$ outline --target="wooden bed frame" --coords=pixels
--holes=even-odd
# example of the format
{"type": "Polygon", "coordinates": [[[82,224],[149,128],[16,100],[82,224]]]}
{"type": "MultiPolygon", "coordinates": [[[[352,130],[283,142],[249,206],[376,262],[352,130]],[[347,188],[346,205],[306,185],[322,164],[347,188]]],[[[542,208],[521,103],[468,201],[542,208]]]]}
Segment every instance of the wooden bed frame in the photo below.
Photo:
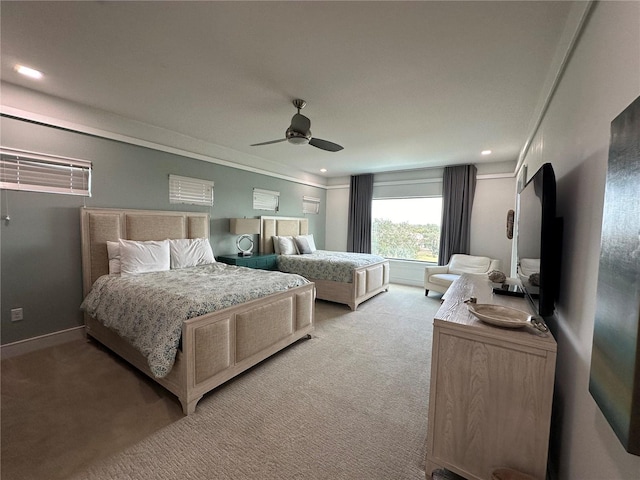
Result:
{"type": "MultiPolygon", "coordinates": [[[[389,289],[389,263],[387,259],[383,261],[360,267],[354,269],[352,281],[349,283],[307,278],[316,285],[316,298],[348,305],[352,310],[356,310],[359,304],[380,293],[389,289]]],[[[259,249],[261,253],[274,253],[272,235],[292,236],[308,234],[308,219],[304,218],[290,217],[262,216],[259,249]]]]}
{"type": "MultiPolygon", "coordinates": [[[[165,378],[157,378],[153,376],[143,355],[112,330],[85,314],[86,333],[119,355],[177,396],[186,415],[194,412],[197,404],[204,394],[289,345],[310,334],[314,327],[314,284],[309,284],[184,321],[182,325],[182,341],[172,370],[165,378]]],[[[81,208],[82,263],[83,267],[83,292],[86,297],[97,277],[108,273],[108,261],[106,241],[116,241],[120,238],[139,241],[184,238],[209,238],[209,215],[205,213],[87,208],[81,208]]]]}

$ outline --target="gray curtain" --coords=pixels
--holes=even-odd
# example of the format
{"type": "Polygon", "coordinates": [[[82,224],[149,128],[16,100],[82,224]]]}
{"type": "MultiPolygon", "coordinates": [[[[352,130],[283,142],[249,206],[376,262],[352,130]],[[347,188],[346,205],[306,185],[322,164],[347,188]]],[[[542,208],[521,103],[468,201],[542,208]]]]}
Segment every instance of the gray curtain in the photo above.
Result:
{"type": "Polygon", "coordinates": [[[371,253],[372,204],[373,194],[373,174],[362,174],[364,175],[351,176],[350,186],[349,207],[348,227],[347,252],[367,253],[371,253]]]}
{"type": "Polygon", "coordinates": [[[471,215],[475,191],[477,168],[473,165],[463,165],[451,167],[445,167],[443,178],[443,208],[440,241],[439,256],[438,261],[439,265],[446,265],[453,254],[460,253],[468,254],[470,247],[470,229],[471,215]]]}

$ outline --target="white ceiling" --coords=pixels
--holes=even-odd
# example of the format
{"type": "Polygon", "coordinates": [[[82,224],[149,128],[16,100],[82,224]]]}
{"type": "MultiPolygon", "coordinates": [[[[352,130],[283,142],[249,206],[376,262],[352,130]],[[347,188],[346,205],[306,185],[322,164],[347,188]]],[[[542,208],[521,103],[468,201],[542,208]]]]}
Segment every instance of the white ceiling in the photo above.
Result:
{"type": "Polygon", "coordinates": [[[213,155],[230,151],[228,160],[247,164],[264,162],[265,168],[296,169],[326,177],[472,163],[515,161],[530,134],[547,75],[571,7],[569,2],[134,2],[1,2],[1,76],[4,81],[180,134],[209,147],[213,155]],[[291,102],[296,97],[308,101],[302,113],[310,118],[314,136],[341,144],[345,149],[337,153],[283,143],[254,148],[251,144],[283,137],[295,110],[291,102]],[[43,71],[46,76],[38,82],[18,75],[13,69],[18,62],[43,71]],[[488,148],[495,153],[485,158],[479,153],[488,148]]]}

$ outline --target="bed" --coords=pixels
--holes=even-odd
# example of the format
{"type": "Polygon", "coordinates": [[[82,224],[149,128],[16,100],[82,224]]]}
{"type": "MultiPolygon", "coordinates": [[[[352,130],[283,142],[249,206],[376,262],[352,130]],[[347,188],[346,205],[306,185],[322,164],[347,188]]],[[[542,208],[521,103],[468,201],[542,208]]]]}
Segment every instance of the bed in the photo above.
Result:
{"type": "MultiPolygon", "coordinates": [[[[317,298],[329,301],[348,305],[352,310],[356,310],[359,304],[376,295],[389,289],[389,264],[388,260],[375,256],[368,256],[368,260],[364,260],[367,254],[353,254],[338,252],[342,256],[351,256],[358,259],[350,271],[350,278],[344,278],[340,280],[332,280],[306,276],[307,279],[315,284],[317,298]]],[[[304,218],[291,217],[261,216],[261,222],[259,250],[262,254],[274,253],[274,245],[272,237],[279,236],[293,237],[309,235],[308,219],[304,218]]],[[[282,262],[279,257],[279,269],[282,262]]],[[[304,276],[303,272],[295,272],[304,276]]]]}
{"type": "MultiPolygon", "coordinates": [[[[309,336],[314,327],[314,307],[315,289],[313,283],[307,283],[215,311],[179,321],[179,345],[170,372],[160,377],[151,369],[148,358],[115,331],[85,312],[86,334],[109,348],[178,397],[186,416],[193,413],[199,400],[206,393],[296,341],[309,336]]],[[[173,239],[209,239],[209,215],[205,213],[117,209],[81,208],[81,222],[83,289],[85,299],[98,280],[109,273],[109,258],[106,241],[130,240],[143,241],[173,239]]],[[[250,271],[241,267],[233,267],[233,272],[250,271]]],[[[219,264],[219,269],[230,267],[219,264]]]]}

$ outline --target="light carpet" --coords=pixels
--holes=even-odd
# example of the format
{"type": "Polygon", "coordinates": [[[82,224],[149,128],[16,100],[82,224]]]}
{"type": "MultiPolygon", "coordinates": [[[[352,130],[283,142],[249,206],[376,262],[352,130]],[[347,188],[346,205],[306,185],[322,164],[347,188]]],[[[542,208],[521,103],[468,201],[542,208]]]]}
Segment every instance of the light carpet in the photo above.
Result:
{"type": "Polygon", "coordinates": [[[342,305],[318,301],[316,307],[316,328],[311,339],[298,342],[208,394],[199,402],[195,413],[184,418],[176,398],[94,343],[78,342],[2,361],[2,479],[9,479],[227,479],[424,479],[432,319],[439,306],[439,299],[426,297],[422,288],[392,285],[390,290],[364,303],[354,313],[342,305]]]}

